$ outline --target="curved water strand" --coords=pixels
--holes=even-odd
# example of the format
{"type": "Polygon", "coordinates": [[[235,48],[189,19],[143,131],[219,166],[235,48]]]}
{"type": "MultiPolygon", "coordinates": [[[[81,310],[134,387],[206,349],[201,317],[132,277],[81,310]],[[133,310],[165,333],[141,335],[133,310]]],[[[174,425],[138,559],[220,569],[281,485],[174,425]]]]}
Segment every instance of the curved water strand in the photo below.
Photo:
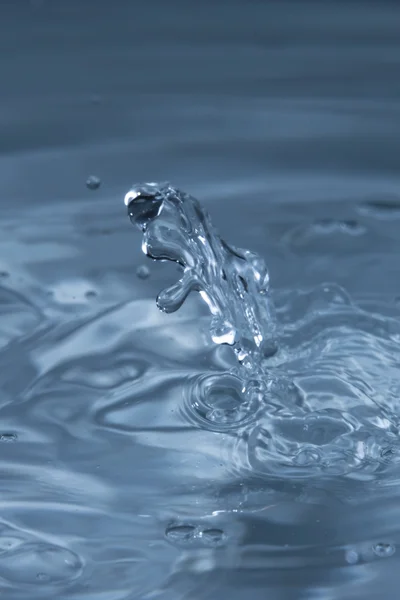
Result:
{"type": "Polygon", "coordinates": [[[174,261],[182,267],[183,274],[180,280],[158,295],[157,304],[162,311],[170,313],[179,309],[191,291],[198,291],[212,313],[211,337],[216,344],[227,344],[233,347],[241,365],[254,374],[260,374],[262,357],[274,346],[275,324],[269,290],[269,275],[264,260],[255,253],[229,246],[216,232],[207,213],[195,198],[166,184],[149,183],[136,185],[124,196],[130,220],[143,231],[142,251],[152,259],[174,261]]]}

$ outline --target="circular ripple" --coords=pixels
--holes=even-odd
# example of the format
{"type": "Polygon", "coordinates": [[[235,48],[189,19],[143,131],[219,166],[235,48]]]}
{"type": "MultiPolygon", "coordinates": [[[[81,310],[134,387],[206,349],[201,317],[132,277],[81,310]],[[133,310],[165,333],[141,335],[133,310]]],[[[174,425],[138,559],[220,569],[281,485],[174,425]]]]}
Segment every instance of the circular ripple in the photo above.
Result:
{"type": "Polygon", "coordinates": [[[254,391],[246,392],[241,379],[233,374],[219,374],[197,376],[185,390],[185,398],[184,409],[188,418],[199,426],[209,430],[225,432],[246,426],[256,418],[259,402],[259,395],[254,391]]]}

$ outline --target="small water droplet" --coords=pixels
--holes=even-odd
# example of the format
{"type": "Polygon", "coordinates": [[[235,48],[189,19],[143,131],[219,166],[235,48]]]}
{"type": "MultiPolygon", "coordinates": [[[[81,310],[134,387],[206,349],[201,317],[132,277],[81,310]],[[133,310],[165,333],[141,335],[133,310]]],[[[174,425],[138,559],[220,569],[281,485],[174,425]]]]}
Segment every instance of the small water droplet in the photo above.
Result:
{"type": "Polygon", "coordinates": [[[394,544],[382,542],[379,542],[373,546],[373,551],[376,556],[383,558],[392,556],[395,552],[395,548],[394,544]]]}
{"type": "Polygon", "coordinates": [[[50,578],[48,574],[42,572],[37,574],[36,578],[38,581],[47,582],[51,579],[50,578]]]}
{"type": "Polygon", "coordinates": [[[92,175],[91,177],[90,175],[86,181],[86,187],[91,190],[96,190],[100,187],[101,183],[101,180],[96,176],[92,175]]]}
{"type": "Polygon", "coordinates": [[[348,564],[353,565],[358,563],[359,561],[359,554],[354,550],[347,550],[345,553],[345,559],[348,564]]]}
{"type": "Polygon", "coordinates": [[[137,268],[136,273],[137,277],[144,280],[145,279],[146,279],[150,276],[150,272],[149,268],[145,265],[141,265],[137,268]]]}
{"type": "Polygon", "coordinates": [[[0,442],[10,443],[11,442],[15,442],[17,439],[17,435],[14,433],[3,433],[1,434],[0,435],[0,442]]]}
{"type": "Polygon", "coordinates": [[[225,534],[221,529],[215,528],[209,528],[211,529],[206,529],[201,532],[201,539],[203,543],[209,546],[219,546],[223,544],[226,538],[225,534]]]}
{"type": "Polygon", "coordinates": [[[182,545],[186,545],[192,543],[196,537],[196,528],[192,525],[185,525],[170,525],[166,530],[165,534],[168,540],[175,544],[182,545]]]}
{"type": "Polygon", "coordinates": [[[0,278],[7,278],[11,275],[6,271],[0,271],[0,278]]]}

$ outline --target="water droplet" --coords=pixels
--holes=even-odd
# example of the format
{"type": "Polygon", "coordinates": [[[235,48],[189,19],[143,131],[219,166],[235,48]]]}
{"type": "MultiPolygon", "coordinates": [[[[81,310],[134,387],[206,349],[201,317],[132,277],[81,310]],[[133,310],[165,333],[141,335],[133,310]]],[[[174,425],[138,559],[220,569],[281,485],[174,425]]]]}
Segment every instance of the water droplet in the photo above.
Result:
{"type": "Polygon", "coordinates": [[[0,271],[0,278],[7,278],[11,275],[6,271],[0,271]]]}
{"type": "Polygon", "coordinates": [[[354,550],[347,550],[345,553],[345,559],[348,564],[353,565],[358,563],[359,561],[359,554],[354,550]]]}
{"type": "Polygon", "coordinates": [[[136,273],[137,277],[144,280],[145,279],[146,279],[150,276],[150,272],[149,268],[145,265],[141,265],[137,268],[136,273]]]}
{"type": "Polygon", "coordinates": [[[17,435],[14,433],[3,433],[1,434],[0,435],[0,442],[10,443],[11,442],[15,442],[17,439],[17,435]]]}
{"type": "Polygon", "coordinates": [[[380,542],[373,546],[373,551],[375,555],[381,558],[388,557],[392,556],[395,552],[395,545],[390,543],[380,542]]]}
{"type": "Polygon", "coordinates": [[[90,175],[86,181],[86,187],[91,190],[96,190],[100,187],[101,183],[101,180],[96,176],[92,175],[91,177],[90,175]]]}
{"type": "Polygon", "coordinates": [[[44,582],[48,582],[50,579],[49,575],[43,572],[39,573],[36,575],[37,580],[44,582]]]}
{"type": "Polygon", "coordinates": [[[192,543],[196,539],[197,530],[195,526],[182,524],[183,525],[170,525],[166,530],[165,534],[168,540],[174,544],[183,545],[187,545],[192,543]]]}
{"type": "Polygon", "coordinates": [[[216,528],[204,529],[200,534],[201,539],[205,545],[212,546],[218,546],[222,545],[225,541],[226,537],[224,532],[220,529],[216,528]]]}

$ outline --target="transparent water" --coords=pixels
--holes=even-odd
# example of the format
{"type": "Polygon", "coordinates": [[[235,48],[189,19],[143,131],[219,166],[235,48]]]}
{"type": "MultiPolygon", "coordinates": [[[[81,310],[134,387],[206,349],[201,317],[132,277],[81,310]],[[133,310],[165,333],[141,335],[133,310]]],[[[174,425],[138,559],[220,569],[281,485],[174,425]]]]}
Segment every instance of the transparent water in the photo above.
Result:
{"type": "MultiPolygon", "coordinates": [[[[398,169],[399,143],[399,9],[395,3],[320,3],[232,2],[187,4],[150,2],[140,7],[126,0],[113,3],[38,1],[0,3],[0,130],[0,476],[0,591],[7,600],[136,600],[265,599],[358,599],[395,598],[398,590],[400,470],[399,445],[400,285],[398,279],[400,205],[398,169]],[[175,226],[174,261],[153,261],[140,252],[144,234],[128,220],[122,200],[134,180],[168,180],[200,201],[184,200],[189,220],[175,226]],[[168,311],[181,304],[194,279],[175,285],[189,266],[197,277],[194,289],[175,313],[159,311],[155,298],[168,311]],[[206,236],[201,247],[190,229],[200,223],[206,236]]],[[[173,216],[164,210],[154,220],[154,226],[173,216]]]]}

